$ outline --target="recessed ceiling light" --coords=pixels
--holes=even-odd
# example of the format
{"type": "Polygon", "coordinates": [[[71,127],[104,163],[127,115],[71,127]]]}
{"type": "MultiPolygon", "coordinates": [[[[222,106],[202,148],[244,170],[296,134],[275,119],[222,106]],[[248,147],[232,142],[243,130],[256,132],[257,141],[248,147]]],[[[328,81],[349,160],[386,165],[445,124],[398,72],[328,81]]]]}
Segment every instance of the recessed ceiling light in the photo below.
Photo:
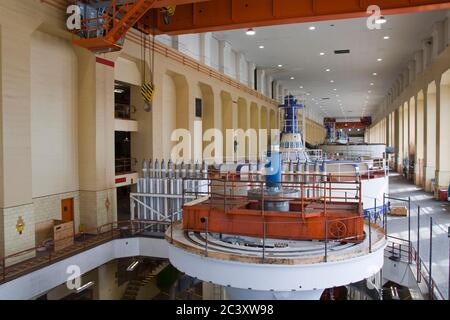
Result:
{"type": "Polygon", "coordinates": [[[375,76],[379,75],[375,72],[371,75],[375,76]]]}
{"type": "Polygon", "coordinates": [[[375,23],[379,24],[383,24],[387,22],[386,18],[383,16],[380,17],[375,20],[375,23]]]}
{"type": "Polygon", "coordinates": [[[251,28],[246,31],[246,35],[252,36],[256,34],[255,30],[251,28]]]}
{"type": "Polygon", "coordinates": [[[260,49],[264,49],[265,48],[264,45],[260,45],[259,47],[260,49]]]}
{"type": "Polygon", "coordinates": [[[338,93],[337,95],[336,93],[336,97],[339,97],[338,93]]]}
{"type": "Polygon", "coordinates": [[[324,56],[326,54],[324,52],[320,52],[320,56],[324,56]]]}
{"type": "Polygon", "coordinates": [[[370,83],[371,86],[374,86],[374,83],[370,83]]]}
{"type": "Polygon", "coordinates": [[[373,91],[369,90],[368,93],[371,93],[373,91]]]}
{"type": "Polygon", "coordinates": [[[284,66],[281,64],[278,65],[279,69],[280,68],[284,66]]]}
{"type": "Polygon", "coordinates": [[[330,83],[334,83],[336,81],[332,80],[331,79],[330,83]]]}
{"type": "Polygon", "coordinates": [[[332,70],[328,68],[324,71],[329,72],[332,70]]]}
{"type": "Polygon", "coordinates": [[[298,88],[302,89],[305,87],[301,86],[298,88]]]}
{"type": "Polygon", "coordinates": [[[384,60],[382,58],[378,58],[377,61],[380,62],[384,60]]]}
{"type": "Polygon", "coordinates": [[[290,77],[291,80],[294,80],[296,78],[294,77],[290,77]]]}
{"type": "Polygon", "coordinates": [[[390,38],[390,36],[384,36],[385,41],[386,40],[389,40],[390,38]]]}
{"type": "Polygon", "coordinates": [[[310,25],[309,30],[314,31],[312,30],[316,30],[316,27],[315,26],[311,26],[310,25]]]}
{"type": "Polygon", "coordinates": [[[310,93],[307,93],[307,96],[310,96],[310,93]]]}

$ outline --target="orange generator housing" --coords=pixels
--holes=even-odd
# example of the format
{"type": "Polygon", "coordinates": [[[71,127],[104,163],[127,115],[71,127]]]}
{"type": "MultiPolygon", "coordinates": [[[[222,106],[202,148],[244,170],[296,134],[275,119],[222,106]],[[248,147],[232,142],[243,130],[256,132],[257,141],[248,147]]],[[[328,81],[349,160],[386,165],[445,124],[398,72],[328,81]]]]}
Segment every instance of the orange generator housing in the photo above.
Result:
{"type": "Polygon", "coordinates": [[[185,231],[206,232],[262,238],[293,240],[335,240],[345,242],[360,242],[364,240],[364,220],[361,203],[339,202],[317,202],[289,201],[289,212],[271,212],[261,210],[261,204],[257,201],[245,200],[235,201],[228,204],[204,198],[185,205],[183,209],[183,227],[185,231]]]}

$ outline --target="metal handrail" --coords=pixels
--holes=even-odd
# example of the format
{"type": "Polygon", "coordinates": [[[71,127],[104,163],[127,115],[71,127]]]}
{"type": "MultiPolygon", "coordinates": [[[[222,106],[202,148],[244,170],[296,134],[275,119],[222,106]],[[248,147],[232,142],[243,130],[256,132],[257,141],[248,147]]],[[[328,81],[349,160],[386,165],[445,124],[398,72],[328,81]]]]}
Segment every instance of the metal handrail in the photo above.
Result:
{"type": "Polygon", "coordinates": [[[400,238],[393,236],[387,236],[392,241],[388,241],[388,245],[387,248],[392,248],[392,254],[398,253],[401,260],[403,254],[407,254],[407,259],[415,263],[417,266],[416,282],[420,284],[423,278],[428,287],[432,289],[429,293],[431,301],[437,298],[440,300],[446,300],[444,295],[438,286],[436,282],[433,277],[430,277],[429,269],[417,252],[410,241],[400,238]]]}
{"type": "Polygon", "coordinates": [[[35,256],[20,262],[14,263],[7,265],[8,260],[17,259],[29,254],[35,254],[41,246],[37,246],[17,252],[8,255],[0,258],[0,284],[7,282],[32,271],[36,270],[36,266],[43,267],[74,255],[89,248],[97,246],[104,243],[121,237],[120,232],[125,226],[132,230],[129,237],[140,235],[144,232],[151,226],[158,225],[168,227],[172,224],[165,221],[135,220],[133,221],[122,221],[109,223],[87,231],[78,233],[73,236],[66,237],[58,240],[74,239],[73,250],[67,253],[61,252],[54,252],[53,249],[49,250],[45,261],[41,261],[36,265],[23,264],[26,267],[8,277],[8,269],[20,267],[21,263],[28,262],[34,259],[39,259],[43,256],[35,256]]]}

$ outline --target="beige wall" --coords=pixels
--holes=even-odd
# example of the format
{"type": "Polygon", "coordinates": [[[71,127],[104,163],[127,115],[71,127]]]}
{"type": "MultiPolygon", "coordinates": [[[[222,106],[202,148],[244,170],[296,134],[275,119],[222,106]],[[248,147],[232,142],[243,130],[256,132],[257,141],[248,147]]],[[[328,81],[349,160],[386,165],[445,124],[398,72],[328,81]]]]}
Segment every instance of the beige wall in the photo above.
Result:
{"type": "Polygon", "coordinates": [[[33,198],[79,190],[78,175],[78,147],[77,78],[77,61],[76,56],[69,41],[38,31],[33,34],[31,45],[31,132],[32,176],[33,198]]]}

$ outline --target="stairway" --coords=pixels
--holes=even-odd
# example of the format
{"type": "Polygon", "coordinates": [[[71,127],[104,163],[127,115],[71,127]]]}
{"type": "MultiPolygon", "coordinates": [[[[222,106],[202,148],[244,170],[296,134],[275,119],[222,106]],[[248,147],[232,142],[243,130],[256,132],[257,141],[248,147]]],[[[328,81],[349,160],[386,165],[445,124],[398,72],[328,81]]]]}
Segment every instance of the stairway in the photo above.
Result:
{"type": "MultiPolygon", "coordinates": [[[[97,30],[83,33],[84,37],[73,40],[73,43],[96,53],[103,53],[107,52],[118,51],[122,49],[123,41],[127,32],[150,10],[154,7],[156,0],[130,0],[120,2],[114,6],[111,4],[105,8],[105,13],[102,17],[98,17],[93,21],[97,21],[96,26],[97,30]],[[98,35],[102,33],[102,37],[98,35]],[[92,35],[96,35],[93,37],[89,37],[92,35]]],[[[88,24],[93,24],[92,17],[91,20],[85,19],[81,24],[87,28],[88,24]]]]}
{"type": "Polygon", "coordinates": [[[160,272],[166,268],[169,264],[168,262],[158,261],[145,276],[129,282],[121,300],[136,300],[142,287],[146,286],[153,281],[160,272]]]}

